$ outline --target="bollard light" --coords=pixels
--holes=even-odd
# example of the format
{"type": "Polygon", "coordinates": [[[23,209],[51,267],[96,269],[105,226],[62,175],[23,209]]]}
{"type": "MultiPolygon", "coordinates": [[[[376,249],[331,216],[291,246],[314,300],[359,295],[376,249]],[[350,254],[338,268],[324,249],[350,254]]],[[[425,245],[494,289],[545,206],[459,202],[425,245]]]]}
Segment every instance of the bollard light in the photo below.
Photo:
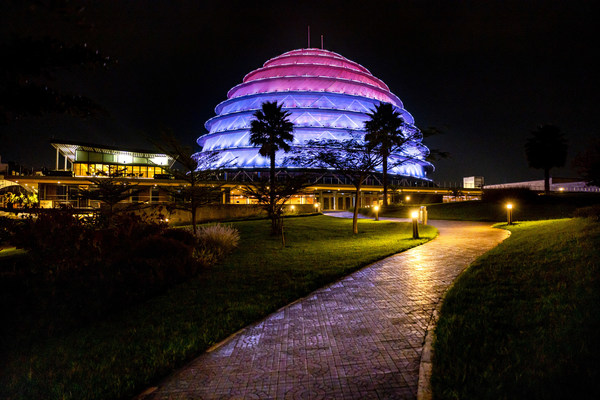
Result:
{"type": "Polygon", "coordinates": [[[506,206],[507,210],[507,224],[510,225],[512,224],[512,211],[513,205],[510,203],[509,202],[506,206]]]}
{"type": "Polygon", "coordinates": [[[410,196],[407,195],[405,198],[406,203],[407,202],[410,201],[410,196]]]}
{"type": "Polygon", "coordinates": [[[418,226],[418,218],[419,214],[418,211],[413,211],[411,214],[413,225],[413,239],[419,239],[418,226]]]}
{"type": "Polygon", "coordinates": [[[295,206],[293,205],[291,205],[291,207],[292,213],[295,209],[295,206]]]}
{"type": "Polygon", "coordinates": [[[377,205],[374,206],[375,216],[375,221],[379,221],[378,213],[379,209],[379,206],[377,205]]]}
{"type": "Polygon", "coordinates": [[[314,206],[317,213],[319,210],[319,204],[318,202],[314,204],[314,206]]]}

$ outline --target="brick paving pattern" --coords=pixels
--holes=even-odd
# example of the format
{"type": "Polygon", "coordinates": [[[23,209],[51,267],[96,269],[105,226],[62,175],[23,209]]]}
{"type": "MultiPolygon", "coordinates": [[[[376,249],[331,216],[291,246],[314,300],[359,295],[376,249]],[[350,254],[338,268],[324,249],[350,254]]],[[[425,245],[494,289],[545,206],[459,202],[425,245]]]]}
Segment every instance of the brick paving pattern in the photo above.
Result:
{"type": "Polygon", "coordinates": [[[416,399],[420,364],[427,331],[440,298],[457,275],[477,257],[496,245],[509,234],[505,231],[490,228],[490,223],[439,221],[430,222],[440,230],[439,237],[428,243],[377,262],[280,310],[261,321],[249,326],[214,349],[202,355],[167,379],[155,390],[143,397],[147,400],[170,399],[416,399]]]}

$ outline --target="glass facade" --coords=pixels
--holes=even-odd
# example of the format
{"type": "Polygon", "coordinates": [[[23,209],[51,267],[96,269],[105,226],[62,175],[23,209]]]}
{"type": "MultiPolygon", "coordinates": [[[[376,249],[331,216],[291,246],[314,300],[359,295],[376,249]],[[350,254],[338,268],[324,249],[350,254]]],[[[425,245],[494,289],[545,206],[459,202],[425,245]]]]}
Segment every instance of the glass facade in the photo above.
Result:
{"type": "Polygon", "coordinates": [[[81,176],[85,177],[90,176],[99,176],[120,175],[124,177],[147,178],[153,178],[157,174],[166,174],[166,171],[161,167],[156,166],[140,165],[107,164],[95,163],[85,163],[75,162],[73,165],[73,171],[75,176],[81,176]]]}
{"type": "MultiPolygon", "coordinates": [[[[197,140],[203,151],[217,151],[220,155],[219,163],[233,162],[235,166],[242,168],[267,168],[270,160],[258,154],[258,148],[249,143],[250,125],[254,114],[265,101],[275,101],[282,105],[283,109],[290,112],[290,121],[294,123],[294,148],[306,147],[307,140],[333,139],[340,140],[348,138],[350,132],[364,134],[364,122],[369,118],[367,114],[380,102],[391,103],[396,111],[402,115],[406,123],[404,130],[417,133],[416,139],[390,157],[390,165],[397,164],[389,173],[427,180],[426,173],[434,167],[425,159],[430,151],[421,143],[422,136],[414,124],[414,119],[404,108],[399,98],[390,91],[387,85],[373,75],[364,67],[333,52],[320,49],[300,49],[285,53],[266,62],[263,67],[251,72],[244,77],[243,82],[230,90],[225,101],[219,104],[215,110],[217,115],[205,123],[208,133],[197,140]]],[[[278,167],[283,166],[285,154],[281,151],[277,156],[278,167]]]]}

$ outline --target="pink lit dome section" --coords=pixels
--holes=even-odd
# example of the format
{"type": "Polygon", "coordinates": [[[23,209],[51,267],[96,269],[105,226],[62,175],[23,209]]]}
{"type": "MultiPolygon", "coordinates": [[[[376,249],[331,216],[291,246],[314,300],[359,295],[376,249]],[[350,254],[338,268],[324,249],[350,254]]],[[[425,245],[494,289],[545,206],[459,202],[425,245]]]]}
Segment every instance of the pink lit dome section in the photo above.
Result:
{"type": "MultiPolygon", "coordinates": [[[[413,116],[405,110],[399,98],[391,92],[388,86],[359,64],[331,51],[313,48],[293,50],[268,60],[261,67],[247,74],[241,83],[228,92],[227,99],[215,107],[216,116],[208,120],[205,125],[209,133],[197,139],[203,151],[218,151],[221,155],[221,161],[234,160],[238,168],[266,168],[269,164],[268,160],[258,154],[258,149],[249,143],[250,127],[254,112],[266,101],[275,101],[290,113],[290,121],[294,123],[294,148],[306,147],[306,141],[326,139],[345,140],[352,133],[364,134],[364,123],[368,118],[368,114],[381,102],[390,103],[403,117],[407,125],[406,130],[416,129],[413,116]]],[[[425,159],[429,152],[419,138],[391,156],[391,162],[405,160],[389,173],[422,179],[426,179],[426,172],[434,167],[425,159]]],[[[278,168],[284,166],[284,153],[277,155],[278,168]]]]}

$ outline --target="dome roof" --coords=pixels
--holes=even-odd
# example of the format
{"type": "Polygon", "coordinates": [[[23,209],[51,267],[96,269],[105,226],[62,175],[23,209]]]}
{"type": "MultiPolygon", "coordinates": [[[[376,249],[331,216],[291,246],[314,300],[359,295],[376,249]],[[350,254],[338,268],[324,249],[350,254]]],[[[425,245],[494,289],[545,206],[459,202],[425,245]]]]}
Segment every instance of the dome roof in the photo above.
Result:
{"type": "MultiPolygon", "coordinates": [[[[265,101],[276,101],[291,113],[290,121],[294,123],[294,146],[300,147],[309,139],[346,139],[349,131],[364,133],[364,123],[368,118],[367,114],[380,102],[392,104],[410,126],[415,120],[403,107],[401,100],[393,94],[385,83],[371,74],[367,68],[334,52],[321,49],[310,48],[289,51],[265,62],[262,67],[248,73],[241,82],[228,92],[227,99],[215,107],[216,116],[207,121],[205,125],[209,133],[200,137],[197,142],[206,151],[219,151],[222,155],[221,161],[226,162],[233,159],[238,167],[261,168],[268,166],[269,161],[258,154],[258,149],[249,144],[249,128],[254,113],[265,101]]],[[[397,167],[392,173],[424,178],[424,169],[432,166],[424,160],[429,150],[418,141],[407,145],[397,157],[404,158],[408,155],[412,159],[397,167]]],[[[282,163],[283,153],[278,155],[278,162],[282,163]]]]}

